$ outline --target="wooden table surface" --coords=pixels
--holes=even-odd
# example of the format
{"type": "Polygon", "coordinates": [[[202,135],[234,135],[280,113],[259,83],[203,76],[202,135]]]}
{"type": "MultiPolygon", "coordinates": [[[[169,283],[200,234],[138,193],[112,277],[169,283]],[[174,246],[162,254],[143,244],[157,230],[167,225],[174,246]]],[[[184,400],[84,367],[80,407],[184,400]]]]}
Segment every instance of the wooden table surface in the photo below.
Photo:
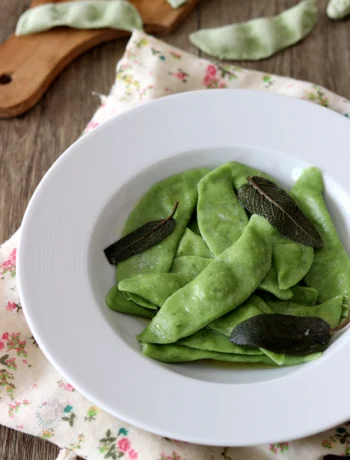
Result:
{"type": "MultiPolygon", "coordinates": [[[[23,213],[34,190],[46,171],[64,150],[80,135],[99,103],[98,98],[91,95],[93,91],[106,94],[114,81],[116,61],[122,56],[126,41],[121,41],[100,46],[77,60],[66,69],[35,108],[23,116],[7,120],[0,120],[0,241],[5,240],[19,227],[23,213]]],[[[318,0],[320,11],[317,27],[308,38],[301,43],[269,59],[255,63],[242,63],[245,67],[311,81],[324,86],[350,99],[350,19],[338,22],[329,21],[325,13],[327,0],[318,0]]],[[[264,15],[273,15],[294,4],[297,0],[203,0],[196,10],[167,40],[174,45],[198,55],[197,50],[188,42],[188,34],[199,28],[222,25],[264,15]]],[[[47,442],[0,426],[0,460],[54,460],[59,450],[47,442]]],[[[14,31],[17,18],[28,6],[28,0],[0,0],[0,42],[4,40],[14,31]]]]}

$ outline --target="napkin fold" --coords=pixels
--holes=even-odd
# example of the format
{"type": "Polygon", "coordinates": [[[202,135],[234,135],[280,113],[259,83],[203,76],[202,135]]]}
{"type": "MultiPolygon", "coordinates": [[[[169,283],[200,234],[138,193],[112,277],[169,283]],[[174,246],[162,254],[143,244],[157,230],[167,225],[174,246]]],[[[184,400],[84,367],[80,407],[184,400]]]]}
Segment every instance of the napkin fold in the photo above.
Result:
{"type": "MultiPolygon", "coordinates": [[[[58,460],[74,459],[76,455],[92,460],[123,458],[133,460],[237,460],[273,459],[277,456],[287,459],[317,460],[328,453],[350,456],[350,422],[321,434],[294,442],[286,442],[246,448],[239,448],[199,446],[157,436],[129,425],[111,416],[87,400],[59,375],[41,352],[25,320],[16,286],[16,256],[19,231],[0,247],[0,424],[49,440],[62,448],[58,460]]],[[[317,85],[288,78],[245,69],[231,65],[216,64],[208,60],[195,57],[139,31],[135,31],[130,39],[123,57],[117,65],[115,82],[109,95],[102,97],[102,104],[85,129],[85,134],[117,114],[150,100],[171,94],[199,89],[246,88],[279,93],[308,100],[350,117],[350,105],[349,101],[317,85]]],[[[284,409],[274,408],[272,401],[271,412],[284,409]]]]}

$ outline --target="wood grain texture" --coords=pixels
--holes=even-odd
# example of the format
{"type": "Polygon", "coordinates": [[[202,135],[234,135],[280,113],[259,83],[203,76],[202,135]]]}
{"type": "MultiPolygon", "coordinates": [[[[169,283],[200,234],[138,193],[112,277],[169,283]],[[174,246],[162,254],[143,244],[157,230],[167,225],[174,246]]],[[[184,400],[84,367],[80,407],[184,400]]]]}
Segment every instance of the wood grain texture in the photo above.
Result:
{"type": "MultiPolygon", "coordinates": [[[[8,120],[0,120],[0,177],[1,181],[0,198],[0,241],[9,237],[18,227],[29,199],[41,178],[54,161],[80,134],[100,102],[90,94],[94,91],[106,94],[113,83],[115,64],[124,51],[126,39],[119,42],[104,44],[80,57],[61,74],[35,108],[23,116],[8,120]]],[[[324,86],[350,99],[350,20],[331,22],[325,15],[326,0],[318,0],[320,15],[317,27],[309,37],[299,44],[269,59],[254,63],[240,63],[240,65],[270,73],[274,73],[311,81],[324,86]]],[[[174,45],[198,54],[188,40],[188,34],[200,27],[212,27],[263,15],[273,15],[294,4],[297,0],[202,0],[201,4],[167,40],[174,45]]],[[[0,460],[55,460],[58,451],[57,447],[38,439],[0,426],[0,460]]],[[[5,40],[13,31],[18,17],[29,5],[23,0],[0,0],[0,41],[5,40]]]]}
{"type": "MultiPolygon", "coordinates": [[[[18,37],[14,35],[0,45],[0,80],[0,107],[0,118],[9,118],[25,113],[37,103],[56,77],[75,59],[82,54],[100,44],[130,36],[128,32],[110,29],[82,30],[59,27],[41,33],[18,37]]],[[[143,20],[145,31],[149,33],[168,34],[193,10],[199,0],[188,0],[182,7],[174,9],[164,0],[130,0],[137,8],[143,20]]],[[[45,3],[51,0],[33,0],[32,7],[45,3]]],[[[67,0],[55,0],[58,2],[67,0]]]]}

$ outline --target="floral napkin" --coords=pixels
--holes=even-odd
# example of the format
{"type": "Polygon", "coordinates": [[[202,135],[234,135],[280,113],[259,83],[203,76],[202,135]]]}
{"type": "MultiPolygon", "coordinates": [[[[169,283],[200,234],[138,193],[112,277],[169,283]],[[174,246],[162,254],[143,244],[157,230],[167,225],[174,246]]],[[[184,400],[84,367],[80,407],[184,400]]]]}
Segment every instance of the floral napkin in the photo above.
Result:
{"type": "MultiPolygon", "coordinates": [[[[341,455],[350,454],[350,422],[324,433],[302,440],[246,448],[212,447],[194,445],[157,436],[129,425],[109,415],[84,398],[66,381],[54,369],[39,349],[24,317],[16,285],[16,251],[19,231],[12,238],[0,247],[0,424],[49,440],[62,448],[57,459],[72,459],[79,455],[90,460],[113,459],[123,458],[133,460],[246,460],[283,458],[288,459],[317,460],[329,453],[341,455]]],[[[171,94],[198,89],[235,88],[248,88],[284,94],[308,100],[336,111],[348,118],[350,113],[350,102],[316,85],[287,78],[244,69],[230,65],[215,64],[207,60],[198,58],[174,48],[140,31],[133,33],[123,57],[117,65],[116,82],[108,97],[102,97],[103,103],[86,128],[86,133],[117,114],[150,100],[171,94]]]]}

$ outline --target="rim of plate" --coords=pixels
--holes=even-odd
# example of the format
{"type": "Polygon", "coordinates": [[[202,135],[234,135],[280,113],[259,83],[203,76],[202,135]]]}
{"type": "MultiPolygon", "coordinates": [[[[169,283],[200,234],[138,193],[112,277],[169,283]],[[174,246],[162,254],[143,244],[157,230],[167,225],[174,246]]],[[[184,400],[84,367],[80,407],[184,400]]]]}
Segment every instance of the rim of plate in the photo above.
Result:
{"type": "Polygon", "coordinates": [[[350,371],[343,365],[350,351],[349,331],[337,340],[338,345],[327,358],[304,365],[288,376],[262,382],[235,385],[206,382],[185,377],[162,367],[132,350],[101,317],[88,284],[87,275],[88,256],[84,251],[89,243],[93,222],[99,212],[89,209],[103,203],[103,191],[113,180],[105,162],[117,141],[122,152],[117,154],[121,157],[122,178],[114,177],[114,190],[118,189],[140,171],[161,160],[183,152],[210,147],[244,146],[273,149],[296,156],[327,171],[346,190],[350,192],[346,172],[350,165],[350,157],[346,155],[348,148],[349,120],[328,109],[291,97],[250,90],[204,90],[173,95],[152,101],[121,114],[79,139],[62,154],[45,175],[34,193],[23,218],[18,255],[18,278],[19,292],[28,324],[41,349],[52,364],[80,393],[103,409],[130,424],[162,436],[205,445],[247,446],[295,439],[320,432],[346,420],[350,412],[350,406],[343,402],[325,409],[323,398],[331,390],[345,395],[350,383],[350,371]],[[332,133],[323,137],[315,135],[317,129],[323,133],[332,133]],[[90,181],[94,184],[88,190],[84,184],[90,181]]]}

